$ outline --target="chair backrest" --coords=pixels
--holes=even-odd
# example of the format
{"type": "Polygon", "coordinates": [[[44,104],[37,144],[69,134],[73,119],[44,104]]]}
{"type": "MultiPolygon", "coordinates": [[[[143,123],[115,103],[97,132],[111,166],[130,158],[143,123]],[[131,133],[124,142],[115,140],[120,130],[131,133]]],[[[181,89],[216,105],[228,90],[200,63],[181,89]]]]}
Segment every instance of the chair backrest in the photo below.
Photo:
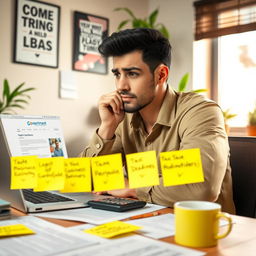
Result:
{"type": "Polygon", "coordinates": [[[230,153],[230,161],[232,170],[233,188],[234,204],[235,202],[237,216],[238,215],[250,217],[256,217],[256,137],[229,137],[230,153]]]}

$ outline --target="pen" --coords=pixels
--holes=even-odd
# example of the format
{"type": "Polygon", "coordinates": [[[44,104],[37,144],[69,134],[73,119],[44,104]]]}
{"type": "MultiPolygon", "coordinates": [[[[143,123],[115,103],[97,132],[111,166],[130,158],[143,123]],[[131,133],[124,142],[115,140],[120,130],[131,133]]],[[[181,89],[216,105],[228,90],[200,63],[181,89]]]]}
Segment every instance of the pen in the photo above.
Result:
{"type": "Polygon", "coordinates": [[[156,216],[162,214],[158,212],[149,212],[151,213],[147,213],[143,214],[130,217],[129,220],[132,220],[144,218],[156,216]]]}

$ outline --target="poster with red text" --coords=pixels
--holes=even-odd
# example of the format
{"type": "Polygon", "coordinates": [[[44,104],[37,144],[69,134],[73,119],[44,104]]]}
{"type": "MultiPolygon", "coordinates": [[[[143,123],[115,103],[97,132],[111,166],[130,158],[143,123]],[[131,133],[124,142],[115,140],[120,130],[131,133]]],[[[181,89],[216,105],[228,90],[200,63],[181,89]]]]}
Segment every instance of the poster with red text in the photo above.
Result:
{"type": "Polygon", "coordinates": [[[73,70],[80,71],[96,73],[101,74],[107,74],[108,69],[108,65],[107,58],[102,57],[98,51],[98,47],[101,43],[104,38],[108,35],[108,26],[109,22],[107,18],[105,18],[85,13],[75,12],[74,15],[74,39],[73,62],[73,70]]]}

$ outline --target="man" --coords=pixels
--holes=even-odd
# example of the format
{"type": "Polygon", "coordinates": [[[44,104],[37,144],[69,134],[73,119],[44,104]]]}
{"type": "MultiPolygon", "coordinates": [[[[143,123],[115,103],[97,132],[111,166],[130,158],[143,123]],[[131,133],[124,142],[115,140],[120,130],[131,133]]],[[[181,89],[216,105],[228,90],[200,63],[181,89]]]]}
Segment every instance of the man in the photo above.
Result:
{"type": "Polygon", "coordinates": [[[234,206],[232,196],[232,189],[231,172],[229,162],[229,149],[227,137],[224,128],[224,122],[221,110],[216,103],[205,99],[202,95],[191,93],[177,93],[167,86],[171,56],[171,47],[168,40],[157,31],[152,29],[141,28],[137,29],[129,29],[115,33],[103,41],[99,48],[100,53],[106,57],[113,57],[113,72],[116,82],[116,90],[100,97],[98,105],[101,123],[99,128],[94,135],[89,145],[81,155],[89,157],[120,152],[124,155],[137,152],[156,150],[158,160],[160,152],[193,148],[200,148],[205,180],[204,182],[184,185],[165,187],[162,184],[161,171],[159,174],[161,185],[143,188],[106,191],[111,195],[123,197],[132,197],[154,203],[172,207],[174,202],[182,200],[201,200],[214,201],[220,203],[223,211],[234,213],[234,206]]]}
{"type": "Polygon", "coordinates": [[[55,157],[64,156],[63,152],[64,151],[60,148],[58,139],[56,139],[55,142],[55,147],[53,155],[55,157]]]}

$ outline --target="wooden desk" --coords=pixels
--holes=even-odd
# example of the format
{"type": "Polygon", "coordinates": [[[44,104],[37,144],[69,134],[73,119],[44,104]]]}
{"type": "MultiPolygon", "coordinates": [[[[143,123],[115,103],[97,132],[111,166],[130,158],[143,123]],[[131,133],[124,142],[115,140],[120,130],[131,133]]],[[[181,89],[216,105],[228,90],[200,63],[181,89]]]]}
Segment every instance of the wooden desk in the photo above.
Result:
{"type": "MultiPolygon", "coordinates": [[[[256,256],[256,219],[232,215],[232,219],[233,219],[235,223],[231,232],[226,238],[219,240],[218,246],[209,248],[197,249],[208,253],[205,255],[213,256],[242,256],[240,255],[249,256],[256,256]]],[[[62,220],[46,218],[43,219],[56,224],[60,225],[64,227],[68,227],[83,224],[85,224],[80,222],[62,220]]],[[[173,236],[165,238],[159,240],[174,244],[176,244],[173,236]]],[[[12,216],[21,216],[25,215],[25,214],[14,209],[12,209],[12,216]]],[[[173,213],[173,209],[168,208],[160,210],[163,213],[173,213]]]]}

